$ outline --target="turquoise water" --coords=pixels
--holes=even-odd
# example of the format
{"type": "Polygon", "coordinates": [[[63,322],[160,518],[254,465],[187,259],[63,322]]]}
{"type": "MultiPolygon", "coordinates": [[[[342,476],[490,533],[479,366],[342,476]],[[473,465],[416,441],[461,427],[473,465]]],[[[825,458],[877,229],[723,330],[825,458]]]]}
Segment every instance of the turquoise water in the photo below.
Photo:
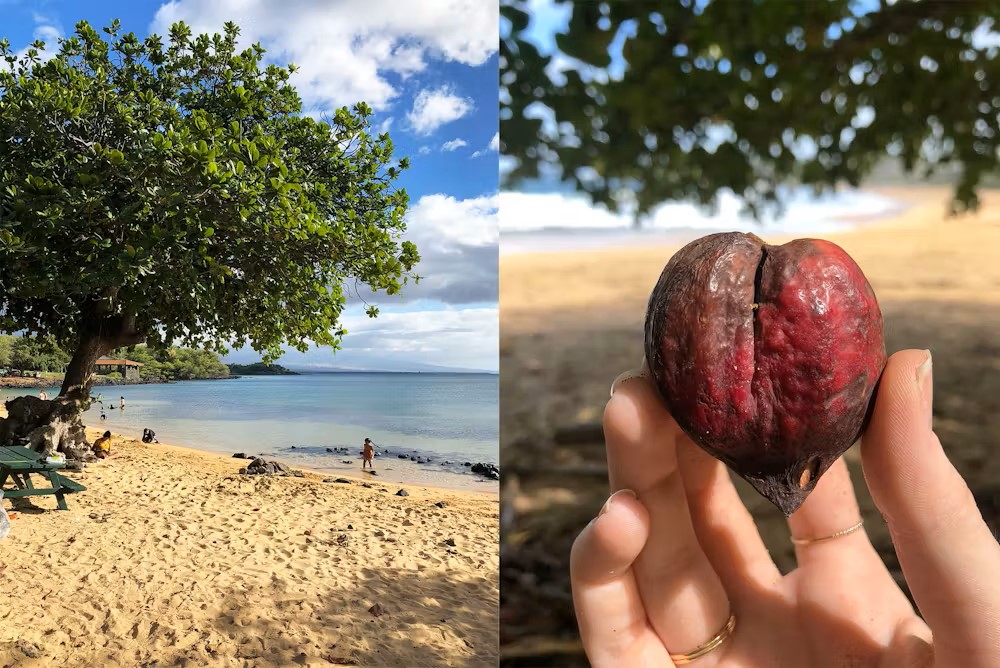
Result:
{"type": "MultiPolygon", "coordinates": [[[[381,449],[375,465],[382,479],[454,487],[495,488],[496,483],[481,482],[462,465],[467,461],[498,464],[498,376],[483,374],[336,373],[289,376],[253,376],[236,379],[95,388],[93,394],[104,394],[106,421],[100,422],[101,408],[95,405],[85,415],[86,424],[130,436],[140,436],[144,427],[152,428],[161,442],[198,448],[230,455],[236,452],[269,455],[295,466],[356,474],[360,471],[359,451],[365,437],[371,438],[381,449]],[[430,465],[411,462],[409,456],[431,458],[430,465]],[[326,448],[349,448],[349,453],[327,453],[326,448]],[[125,396],[126,410],[117,409],[118,397],[125,396]]],[[[37,395],[38,390],[4,390],[5,398],[28,393],[37,395]]]]}

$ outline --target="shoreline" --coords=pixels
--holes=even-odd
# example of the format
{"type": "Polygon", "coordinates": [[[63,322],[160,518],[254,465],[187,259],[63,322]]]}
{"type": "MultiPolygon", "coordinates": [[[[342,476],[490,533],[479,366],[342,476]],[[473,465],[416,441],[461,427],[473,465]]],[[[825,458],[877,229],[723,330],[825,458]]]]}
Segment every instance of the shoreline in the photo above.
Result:
{"type": "MultiPolygon", "coordinates": [[[[0,389],[40,389],[60,388],[63,381],[63,377],[56,378],[52,377],[27,378],[21,377],[0,377],[0,389]]],[[[241,379],[242,375],[231,375],[206,378],[171,380],[145,380],[131,381],[124,379],[108,379],[96,378],[92,383],[92,387],[104,387],[150,385],[164,385],[187,381],[222,380],[241,379]]]]}
{"type": "Polygon", "coordinates": [[[678,248],[705,235],[728,231],[750,232],[769,238],[820,238],[830,235],[839,235],[897,220],[923,200],[913,197],[912,188],[874,187],[838,188],[836,193],[878,197],[893,203],[890,207],[878,212],[848,213],[832,213],[820,218],[819,226],[788,232],[781,223],[767,222],[737,226],[727,224],[666,227],[575,227],[542,228],[535,230],[506,232],[507,249],[501,248],[501,255],[508,258],[519,258],[542,255],[563,255],[581,253],[598,253],[604,251],[627,251],[653,247],[666,248],[678,248]]]}
{"type": "Polygon", "coordinates": [[[275,476],[239,474],[238,470],[244,467],[256,457],[261,457],[269,461],[280,461],[294,470],[302,471],[307,479],[312,480],[339,477],[351,479],[352,482],[409,487],[431,492],[445,492],[476,497],[499,498],[499,484],[496,480],[497,490],[481,490],[425,484],[418,482],[392,480],[378,476],[374,478],[358,476],[338,470],[323,470],[308,466],[292,465],[274,455],[258,455],[247,452],[248,458],[238,458],[214,451],[192,446],[161,442],[145,444],[137,437],[85,424],[88,438],[92,440],[98,437],[106,431],[111,431],[112,438],[147,447],[159,448],[187,455],[203,457],[210,461],[225,462],[234,470],[234,474],[250,479],[262,479],[286,476],[275,476]]]}
{"type": "MultiPolygon", "coordinates": [[[[225,461],[244,462],[244,467],[256,457],[281,462],[291,468],[326,478],[335,477],[346,477],[365,482],[377,482],[387,484],[413,486],[421,489],[465,492],[499,499],[501,481],[484,479],[474,474],[416,468],[403,476],[385,474],[386,470],[406,470],[387,467],[387,463],[393,462],[409,468],[409,459],[401,460],[393,454],[377,456],[375,460],[378,472],[377,476],[358,472],[361,461],[359,456],[348,453],[329,453],[332,459],[352,457],[354,462],[348,469],[346,465],[323,467],[312,464],[304,464],[281,453],[257,452],[246,448],[232,452],[216,448],[210,445],[188,444],[162,442],[142,445],[163,446],[202,454],[225,461]],[[424,472],[429,473],[432,479],[428,482],[421,480],[419,474],[424,472]],[[237,451],[247,454],[247,459],[232,457],[237,451]],[[454,484],[442,484],[441,477],[454,479],[454,484]]],[[[113,437],[141,443],[140,432],[117,431],[110,427],[84,423],[91,441],[105,431],[110,431],[113,437]]],[[[0,407],[0,415],[5,414],[0,407]]]]}

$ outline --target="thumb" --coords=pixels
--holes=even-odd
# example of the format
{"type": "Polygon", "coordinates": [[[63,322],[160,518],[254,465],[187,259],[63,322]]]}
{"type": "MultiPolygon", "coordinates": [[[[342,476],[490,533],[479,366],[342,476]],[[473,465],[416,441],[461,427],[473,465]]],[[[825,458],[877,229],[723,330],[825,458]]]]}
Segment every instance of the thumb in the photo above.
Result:
{"type": "Polygon", "coordinates": [[[903,573],[923,616],[933,632],[936,652],[957,662],[953,665],[983,666],[1000,664],[1000,579],[1000,546],[986,525],[964,480],[948,459],[932,427],[932,371],[930,351],[907,350],[892,355],[883,373],[872,419],[861,443],[864,474],[873,498],[887,522],[903,573]]]}

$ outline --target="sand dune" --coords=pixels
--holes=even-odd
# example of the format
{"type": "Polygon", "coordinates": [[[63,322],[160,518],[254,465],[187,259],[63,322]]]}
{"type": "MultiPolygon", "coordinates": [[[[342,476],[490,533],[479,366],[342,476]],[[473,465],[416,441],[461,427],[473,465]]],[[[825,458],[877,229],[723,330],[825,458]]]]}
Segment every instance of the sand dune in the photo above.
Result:
{"type": "Polygon", "coordinates": [[[394,496],[400,485],[383,486],[377,478],[350,484],[323,483],[321,476],[266,478],[237,475],[244,462],[182,448],[115,438],[112,459],[93,464],[75,477],[89,490],[69,497],[70,511],[58,512],[53,497],[42,497],[12,521],[11,535],[0,543],[0,666],[492,666],[497,662],[498,554],[498,500],[492,496],[407,486],[408,497],[394,496]],[[378,617],[368,611],[378,603],[386,612],[378,617]]]}

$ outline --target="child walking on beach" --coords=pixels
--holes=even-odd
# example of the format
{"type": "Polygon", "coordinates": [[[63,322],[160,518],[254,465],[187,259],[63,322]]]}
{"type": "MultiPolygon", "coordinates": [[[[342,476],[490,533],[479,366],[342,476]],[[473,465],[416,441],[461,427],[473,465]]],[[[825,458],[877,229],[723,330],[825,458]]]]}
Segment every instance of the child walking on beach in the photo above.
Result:
{"type": "Polygon", "coordinates": [[[363,460],[362,467],[364,471],[366,463],[373,471],[373,460],[375,453],[374,445],[370,439],[366,438],[364,442],[362,454],[363,460]]]}

